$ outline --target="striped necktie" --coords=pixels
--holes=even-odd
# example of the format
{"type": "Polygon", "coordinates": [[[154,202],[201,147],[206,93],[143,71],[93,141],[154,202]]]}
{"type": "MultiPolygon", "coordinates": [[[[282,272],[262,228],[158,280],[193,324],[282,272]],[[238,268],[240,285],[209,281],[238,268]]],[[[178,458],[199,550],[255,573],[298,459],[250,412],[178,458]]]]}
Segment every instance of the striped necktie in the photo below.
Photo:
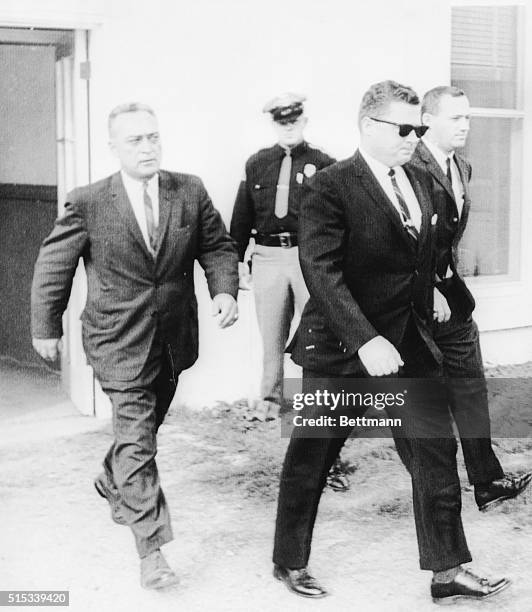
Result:
{"type": "Polygon", "coordinates": [[[275,216],[278,218],[282,218],[286,216],[288,212],[290,178],[291,174],[292,162],[291,153],[290,149],[286,149],[284,157],[281,164],[278,181],[275,202],[275,216]]]}
{"type": "Polygon", "coordinates": [[[411,238],[417,241],[419,237],[419,233],[416,227],[413,225],[408,207],[405,198],[398,185],[395,176],[395,170],[391,169],[388,174],[390,176],[392,185],[402,214],[401,215],[403,225],[411,238]]]}
{"type": "Polygon", "coordinates": [[[155,223],[152,201],[150,196],[148,192],[148,181],[143,181],[143,199],[146,218],[148,235],[150,246],[153,252],[155,252],[157,244],[158,233],[158,229],[155,223]]]}

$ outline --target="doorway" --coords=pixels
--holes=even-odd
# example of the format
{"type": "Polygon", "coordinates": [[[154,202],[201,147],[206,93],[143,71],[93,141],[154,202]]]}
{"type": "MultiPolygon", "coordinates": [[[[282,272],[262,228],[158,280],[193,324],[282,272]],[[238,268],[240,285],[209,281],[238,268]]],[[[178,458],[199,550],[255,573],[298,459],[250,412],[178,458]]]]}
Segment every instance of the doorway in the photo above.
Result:
{"type": "MultiPolygon", "coordinates": [[[[63,205],[66,192],[80,182],[88,182],[88,80],[80,86],[80,79],[87,79],[79,69],[87,59],[87,32],[74,30],[0,27],[0,192],[0,357],[16,363],[20,367],[44,367],[45,363],[32,349],[30,326],[30,295],[34,264],[42,241],[49,233],[63,205]]],[[[55,371],[61,371],[63,386],[82,413],[94,414],[94,392],[91,372],[84,360],[77,319],[84,296],[83,275],[78,273],[69,310],[64,319],[64,350],[61,364],[55,364],[55,371]],[[79,402],[71,394],[74,386],[79,392],[79,402]]]]}

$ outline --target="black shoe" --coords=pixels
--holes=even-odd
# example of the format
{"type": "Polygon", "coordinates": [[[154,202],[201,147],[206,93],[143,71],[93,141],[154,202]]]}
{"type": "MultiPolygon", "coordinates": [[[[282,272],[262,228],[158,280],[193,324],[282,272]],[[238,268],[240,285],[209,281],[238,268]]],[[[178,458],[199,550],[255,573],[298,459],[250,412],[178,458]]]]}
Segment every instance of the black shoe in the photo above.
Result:
{"type": "Polygon", "coordinates": [[[336,492],[347,492],[350,488],[350,483],[348,477],[346,466],[342,460],[338,457],[328,473],[326,485],[328,487],[336,492]]]}
{"type": "Polygon", "coordinates": [[[350,488],[350,484],[347,475],[343,474],[334,473],[330,472],[327,477],[326,486],[336,492],[347,492],[350,488]]]}
{"type": "Polygon", "coordinates": [[[431,586],[431,593],[433,602],[439,604],[451,604],[461,600],[483,600],[498,594],[507,588],[511,583],[508,579],[504,578],[493,580],[479,577],[469,570],[461,568],[457,575],[451,582],[441,583],[432,581],[431,586]]]}
{"type": "Polygon", "coordinates": [[[507,476],[492,482],[487,485],[475,485],[475,499],[480,511],[485,511],[496,506],[505,500],[515,498],[525,490],[532,480],[532,471],[515,477],[507,476]]]}
{"type": "Polygon", "coordinates": [[[122,514],[121,502],[117,491],[109,482],[105,473],[102,473],[95,479],[94,484],[96,490],[101,497],[107,500],[111,508],[111,517],[114,522],[121,525],[127,525],[126,521],[122,514]]]}
{"type": "Polygon", "coordinates": [[[307,568],[297,569],[289,569],[278,565],[274,565],[273,575],[277,579],[285,583],[288,589],[298,595],[309,598],[323,598],[329,593],[319,585],[315,578],[308,573],[307,568]]]}

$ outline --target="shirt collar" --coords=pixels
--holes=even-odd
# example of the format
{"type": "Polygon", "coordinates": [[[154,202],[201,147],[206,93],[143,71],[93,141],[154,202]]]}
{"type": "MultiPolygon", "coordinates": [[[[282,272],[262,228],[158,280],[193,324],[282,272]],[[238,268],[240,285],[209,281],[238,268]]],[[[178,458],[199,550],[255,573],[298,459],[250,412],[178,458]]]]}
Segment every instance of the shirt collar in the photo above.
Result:
{"type": "Polygon", "coordinates": [[[454,159],[454,151],[449,152],[451,153],[446,153],[436,144],[432,142],[427,138],[423,137],[422,139],[424,143],[436,160],[442,169],[445,174],[447,170],[446,162],[447,158],[454,159]]]}
{"type": "MultiPolygon", "coordinates": [[[[135,179],[129,175],[123,170],[119,170],[124,184],[128,189],[136,190],[140,189],[143,185],[144,181],[142,180],[135,179]]],[[[148,189],[151,190],[158,186],[159,174],[157,173],[147,181],[148,189]]]]}
{"type": "MultiPolygon", "coordinates": [[[[308,147],[307,141],[302,141],[290,149],[291,156],[296,157],[306,151],[308,147]]],[[[276,151],[282,158],[286,153],[286,149],[278,143],[275,146],[276,151]]]]}
{"type": "MultiPolygon", "coordinates": [[[[359,146],[359,151],[363,158],[371,169],[373,173],[377,178],[382,179],[389,178],[389,173],[391,168],[384,164],[380,161],[376,159],[372,156],[361,146],[359,146]]],[[[395,166],[394,169],[395,170],[401,166],[395,166]]]]}

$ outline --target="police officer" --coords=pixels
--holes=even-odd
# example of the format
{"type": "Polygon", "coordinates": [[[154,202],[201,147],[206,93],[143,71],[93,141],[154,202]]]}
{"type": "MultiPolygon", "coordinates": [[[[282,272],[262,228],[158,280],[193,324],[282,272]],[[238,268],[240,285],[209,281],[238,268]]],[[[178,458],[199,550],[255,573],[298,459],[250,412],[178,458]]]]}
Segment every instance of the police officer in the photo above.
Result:
{"type": "Polygon", "coordinates": [[[308,298],[308,292],[303,279],[298,259],[298,219],[302,186],[317,171],[333,163],[334,159],[305,142],[303,134],[307,121],[303,108],[304,96],[288,92],[271,100],[262,109],[271,115],[272,125],[277,137],[277,143],[269,148],[262,149],[248,159],[245,169],[245,177],[240,184],[231,220],[230,233],[236,242],[240,259],[241,288],[249,288],[249,267],[243,263],[251,235],[255,243],[252,256],[253,268],[253,286],[258,323],[263,343],[263,368],[260,398],[257,408],[257,416],[264,419],[278,415],[283,395],[282,383],[283,377],[284,352],[293,318],[299,317],[308,298]]]}

